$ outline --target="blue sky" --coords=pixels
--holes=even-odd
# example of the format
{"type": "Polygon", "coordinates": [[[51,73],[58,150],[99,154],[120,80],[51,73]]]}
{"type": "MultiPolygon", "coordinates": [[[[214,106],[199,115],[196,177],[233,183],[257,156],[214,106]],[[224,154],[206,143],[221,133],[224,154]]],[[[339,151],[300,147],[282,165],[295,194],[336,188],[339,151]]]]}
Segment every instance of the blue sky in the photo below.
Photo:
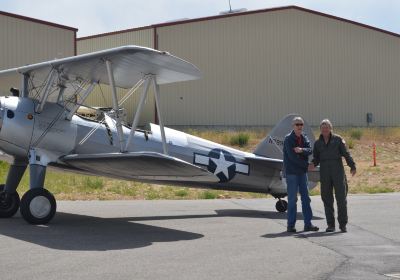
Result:
{"type": "MultiPolygon", "coordinates": [[[[195,18],[216,15],[220,12],[229,9],[228,0],[152,0],[142,1],[114,0],[110,1],[96,0],[38,0],[34,1],[28,0],[0,0],[0,10],[49,21],[78,28],[78,37],[142,26],[185,18],[195,18]]],[[[277,0],[231,0],[232,9],[245,8],[251,10],[291,5],[296,5],[356,21],[400,34],[400,0],[299,0],[295,1],[277,0]]]]}

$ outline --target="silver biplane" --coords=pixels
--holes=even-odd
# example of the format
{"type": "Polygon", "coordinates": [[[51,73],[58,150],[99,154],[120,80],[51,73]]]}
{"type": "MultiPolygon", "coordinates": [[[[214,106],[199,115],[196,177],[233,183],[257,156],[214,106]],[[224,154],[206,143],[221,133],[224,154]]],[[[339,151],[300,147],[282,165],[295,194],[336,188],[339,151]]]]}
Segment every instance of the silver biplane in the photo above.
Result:
{"type": "MultiPolygon", "coordinates": [[[[280,198],[286,197],[286,186],[282,178],[282,146],[284,136],[290,131],[293,115],[286,116],[257,147],[254,153],[248,153],[205,140],[164,126],[160,101],[159,85],[201,78],[200,71],[193,65],[168,53],[137,46],[126,46],[117,48],[0,71],[0,81],[16,75],[20,77],[20,89],[11,89],[12,95],[0,97],[0,148],[3,160],[7,159],[11,164],[5,184],[0,186],[0,218],[12,217],[18,210],[26,221],[33,224],[46,224],[52,219],[56,211],[56,199],[44,186],[47,166],[67,171],[154,183],[237,191],[267,193],[280,200],[276,204],[277,211],[285,212],[288,204],[280,198]],[[78,109],[85,104],[87,98],[100,83],[111,86],[112,110],[104,111],[100,120],[92,120],[77,114],[78,109]],[[148,131],[138,128],[139,120],[149,89],[153,87],[159,124],[151,124],[148,131]],[[128,126],[123,123],[121,115],[122,104],[139,89],[143,88],[133,119],[132,125],[128,126]],[[20,198],[16,190],[28,166],[30,174],[30,189],[20,198]],[[130,89],[122,99],[118,99],[117,88],[130,89]]],[[[314,136],[307,125],[304,130],[314,142],[314,136]]],[[[310,183],[311,188],[316,183],[310,183]]]]}

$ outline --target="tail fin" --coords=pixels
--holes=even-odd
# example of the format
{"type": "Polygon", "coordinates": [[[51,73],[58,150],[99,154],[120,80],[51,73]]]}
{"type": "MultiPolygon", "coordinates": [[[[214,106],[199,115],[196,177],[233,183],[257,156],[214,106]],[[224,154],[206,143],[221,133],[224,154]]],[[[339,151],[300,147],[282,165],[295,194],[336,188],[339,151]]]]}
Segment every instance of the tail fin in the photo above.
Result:
{"type": "MultiPolygon", "coordinates": [[[[283,159],[283,144],[285,136],[291,132],[292,128],[292,122],[293,118],[301,115],[295,114],[289,114],[282,119],[271,131],[268,136],[261,141],[253,152],[254,154],[270,158],[279,159],[283,159]]],[[[309,125],[304,120],[304,126],[303,130],[311,142],[311,146],[313,146],[315,139],[314,135],[309,125]]]]}

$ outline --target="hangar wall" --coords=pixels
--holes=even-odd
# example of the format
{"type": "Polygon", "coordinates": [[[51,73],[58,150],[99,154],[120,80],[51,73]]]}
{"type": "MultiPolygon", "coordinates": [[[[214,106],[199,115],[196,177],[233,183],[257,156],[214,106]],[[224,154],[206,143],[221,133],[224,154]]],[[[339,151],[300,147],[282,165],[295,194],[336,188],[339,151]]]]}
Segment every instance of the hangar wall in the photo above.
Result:
{"type": "MultiPolygon", "coordinates": [[[[120,46],[127,45],[136,45],[154,48],[154,30],[150,27],[143,28],[133,29],[103,34],[100,36],[95,35],[87,37],[79,38],[77,42],[77,46],[78,54],[82,54],[120,46]]],[[[85,102],[93,106],[103,107],[112,105],[111,88],[106,85],[101,85],[101,89],[98,85],[85,102]]],[[[145,106],[143,109],[140,121],[140,125],[145,125],[150,122],[154,122],[155,110],[154,92],[150,89],[145,106]]],[[[142,87],[122,105],[127,115],[127,121],[130,122],[133,120],[133,115],[138,105],[142,88],[142,87]]],[[[117,93],[120,100],[128,90],[117,89],[117,93]]]]}
{"type": "Polygon", "coordinates": [[[157,27],[158,47],[192,62],[202,70],[204,78],[199,81],[163,86],[161,95],[167,124],[180,125],[221,125],[225,126],[272,125],[285,115],[292,112],[301,113],[313,125],[317,125],[322,118],[330,118],[336,126],[366,126],[366,112],[372,112],[377,126],[394,126],[400,124],[400,115],[397,107],[400,102],[400,80],[398,76],[400,72],[400,38],[361,26],[296,9],[286,9],[269,12],[157,27]]]}
{"type": "MultiPolygon", "coordinates": [[[[56,58],[61,58],[76,55],[76,47],[75,43],[77,29],[26,17],[21,16],[0,11],[0,38],[2,38],[0,42],[0,70],[3,70],[28,64],[36,63],[49,60],[56,58]]],[[[7,94],[10,86],[19,87],[19,83],[18,79],[13,79],[8,83],[2,84],[0,90],[1,94],[7,94]]]]}
{"type": "MultiPolygon", "coordinates": [[[[400,124],[400,115],[397,109],[400,99],[400,80],[398,76],[400,68],[400,35],[294,6],[256,11],[226,16],[221,16],[155,25],[148,29],[147,37],[137,34],[142,30],[121,31],[121,35],[127,33],[135,39],[127,41],[112,34],[102,34],[94,38],[83,38],[78,41],[79,54],[91,48],[86,45],[93,44],[91,50],[127,44],[154,46],[190,61],[199,67],[205,77],[201,80],[161,86],[161,95],[166,124],[171,126],[213,126],[272,126],[286,113],[299,112],[313,125],[317,125],[322,118],[330,118],[336,126],[366,126],[366,113],[373,113],[375,126],[395,126],[400,124]],[[154,44],[149,44],[152,37],[154,44]]],[[[153,122],[154,105],[149,105],[146,109],[152,111],[146,115],[153,122]]]]}

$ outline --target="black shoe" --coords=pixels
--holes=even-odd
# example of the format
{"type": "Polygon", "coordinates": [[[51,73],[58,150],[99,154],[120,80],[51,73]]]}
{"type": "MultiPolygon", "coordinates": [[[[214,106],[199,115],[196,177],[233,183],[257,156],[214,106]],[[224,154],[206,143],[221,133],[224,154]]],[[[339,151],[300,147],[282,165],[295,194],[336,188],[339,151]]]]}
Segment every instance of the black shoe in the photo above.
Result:
{"type": "Polygon", "coordinates": [[[346,225],[341,225],[340,228],[341,232],[347,232],[347,228],[346,225]]]}
{"type": "Polygon", "coordinates": [[[335,226],[329,226],[326,228],[326,232],[335,232],[335,226]]]}
{"type": "Polygon", "coordinates": [[[315,231],[313,232],[319,231],[319,228],[318,227],[313,225],[308,225],[310,226],[305,226],[304,229],[305,232],[310,231],[315,231]]]}
{"type": "Polygon", "coordinates": [[[296,233],[296,228],[294,227],[287,227],[287,232],[292,233],[296,233]]]}

